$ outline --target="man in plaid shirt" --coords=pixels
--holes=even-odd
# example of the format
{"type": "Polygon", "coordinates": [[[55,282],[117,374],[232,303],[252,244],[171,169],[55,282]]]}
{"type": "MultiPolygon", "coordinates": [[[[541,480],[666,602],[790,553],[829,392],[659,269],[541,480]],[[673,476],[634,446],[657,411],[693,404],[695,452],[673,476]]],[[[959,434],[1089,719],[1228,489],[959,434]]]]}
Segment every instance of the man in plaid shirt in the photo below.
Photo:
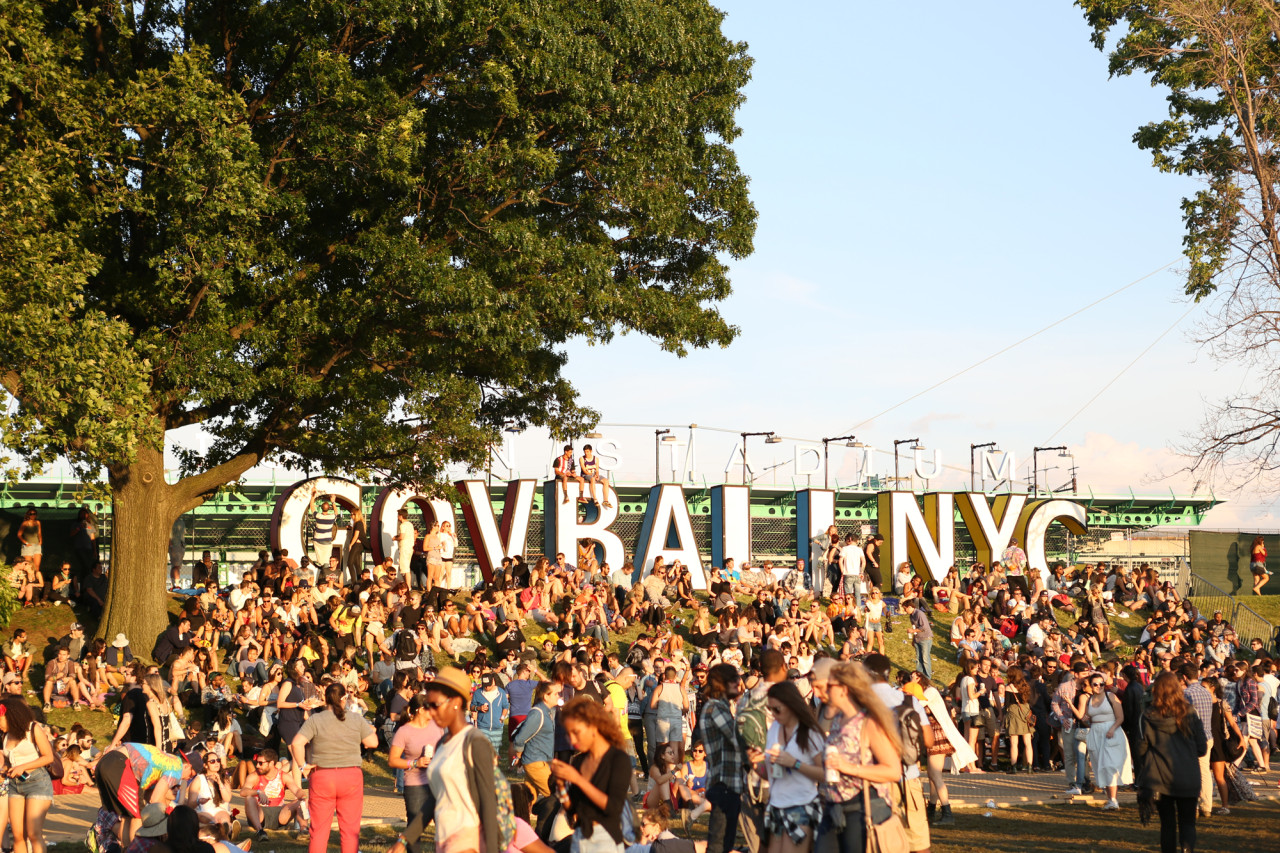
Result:
{"type": "Polygon", "coordinates": [[[719,664],[709,669],[706,684],[706,702],[699,725],[702,742],[707,750],[707,800],[714,806],[710,816],[706,853],[723,853],[734,849],[743,791],[746,746],[737,725],[734,707],[742,692],[740,673],[733,665],[719,664]]]}
{"type": "Polygon", "coordinates": [[[1211,771],[1210,754],[1213,742],[1213,735],[1211,726],[1214,698],[1200,681],[1200,672],[1196,663],[1185,663],[1178,672],[1184,688],[1184,696],[1201,720],[1203,724],[1209,748],[1199,759],[1201,786],[1198,804],[1199,815],[1207,817],[1212,813],[1214,781],[1211,771]]]}

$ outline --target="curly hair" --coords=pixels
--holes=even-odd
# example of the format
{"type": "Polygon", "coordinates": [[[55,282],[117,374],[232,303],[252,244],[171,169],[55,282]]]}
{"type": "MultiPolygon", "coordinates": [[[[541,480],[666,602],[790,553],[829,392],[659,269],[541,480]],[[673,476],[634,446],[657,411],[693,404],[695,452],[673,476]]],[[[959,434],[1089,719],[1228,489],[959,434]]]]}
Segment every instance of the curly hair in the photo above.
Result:
{"type": "Polygon", "coordinates": [[[566,725],[571,719],[594,728],[612,746],[621,750],[625,750],[625,738],[614,714],[607,710],[603,704],[586,695],[580,695],[575,697],[560,709],[559,718],[566,725]]]}

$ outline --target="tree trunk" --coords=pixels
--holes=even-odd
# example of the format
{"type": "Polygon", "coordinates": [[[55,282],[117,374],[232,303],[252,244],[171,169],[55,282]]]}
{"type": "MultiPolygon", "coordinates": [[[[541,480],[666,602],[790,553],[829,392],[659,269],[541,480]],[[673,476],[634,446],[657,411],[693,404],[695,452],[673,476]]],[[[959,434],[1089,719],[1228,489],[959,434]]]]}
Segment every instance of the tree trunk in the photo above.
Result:
{"type": "Polygon", "coordinates": [[[184,509],[174,489],[165,482],[163,452],[143,447],[139,450],[137,460],[130,465],[109,468],[109,483],[112,495],[111,561],[108,592],[97,634],[110,641],[118,633],[125,633],[136,655],[148,658],[156,639],[169,625],[166,585],[168,574],[168,544],[172,525],[184,509]]]}

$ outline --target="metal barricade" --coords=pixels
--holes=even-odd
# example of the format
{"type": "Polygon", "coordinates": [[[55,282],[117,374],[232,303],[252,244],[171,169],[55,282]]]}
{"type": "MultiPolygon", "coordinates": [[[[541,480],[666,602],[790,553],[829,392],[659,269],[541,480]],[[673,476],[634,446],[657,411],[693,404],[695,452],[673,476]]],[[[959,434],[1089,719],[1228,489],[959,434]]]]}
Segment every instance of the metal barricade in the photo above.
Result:
{"type": "Polygon", "coordinates": [[[1202,615],[1208,617],[1218,610],[1222,611],[1224,617],[1235,629],[1241,643],[1246,646],[1252,638],[1260,638],[1266,646],[1276,635],[1276,627],[1250,608],[1233,597],[1226,591],[1198,575],[1191,573],[1188,594],[1202,615]]]}

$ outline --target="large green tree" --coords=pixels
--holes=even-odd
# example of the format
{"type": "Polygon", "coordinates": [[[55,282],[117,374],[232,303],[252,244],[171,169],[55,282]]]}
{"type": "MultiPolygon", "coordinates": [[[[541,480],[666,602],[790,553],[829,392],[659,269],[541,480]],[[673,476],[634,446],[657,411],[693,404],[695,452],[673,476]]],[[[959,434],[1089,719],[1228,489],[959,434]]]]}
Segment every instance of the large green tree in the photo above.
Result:
{"type": "Polygon", "coordinates": [[[1168,0],[1159,3],[1128,0],[1076,0],[1092,29],[1093,44],[1108,54],[1112,75],[1141,74],[1167,91],[1168,117],[1142,126],[1133,138],[1161,171],[1195,178],[1202,188],[1182,202],[1187,273],[1185,292],[1196,300],[1209,299],[1214,309],[1200,336],[1211,354],[1222,361],[1253,366],[1253,383],[1211,405],[1204,422],[1185,445],[1191,469],[1206,479],[1223,474],[1233,483],[1261,482],[1280,489],[1280,261],[1280,4],[1273,0],[1168,0]]]}
{"type": "Polygon", "coordinates": [[[730,144],[751,63],[744,47],[721,34],[722,13],[703,0],[79,0],[7,0],[0,9],[0,70],[5,101],[0,136],[0,381],[13,402],[0,417],[3,440],[30,470],[65,457],[90,477],[105,469],[113,508],[111,586],[101,633],[123,631],[144,644],[164,626],[163,571],[168,530],[174,520],[266,458],[376,474],[393,482],[434,483],[450,463],[479,464],[503,423],[545,424],[560,434],[582,434],[595,418],[563,376],[566,340],[606,342],[619,331],[646,334],[669,352],[729,343],[735,334],[716,307],[730,293],[725,260],[751,251],[756,216],[730,144]],[[163,466],[166,432],[195,423],[214,437],[206,453],[183,452],[180,478],[167,483],[163,466]]]}

